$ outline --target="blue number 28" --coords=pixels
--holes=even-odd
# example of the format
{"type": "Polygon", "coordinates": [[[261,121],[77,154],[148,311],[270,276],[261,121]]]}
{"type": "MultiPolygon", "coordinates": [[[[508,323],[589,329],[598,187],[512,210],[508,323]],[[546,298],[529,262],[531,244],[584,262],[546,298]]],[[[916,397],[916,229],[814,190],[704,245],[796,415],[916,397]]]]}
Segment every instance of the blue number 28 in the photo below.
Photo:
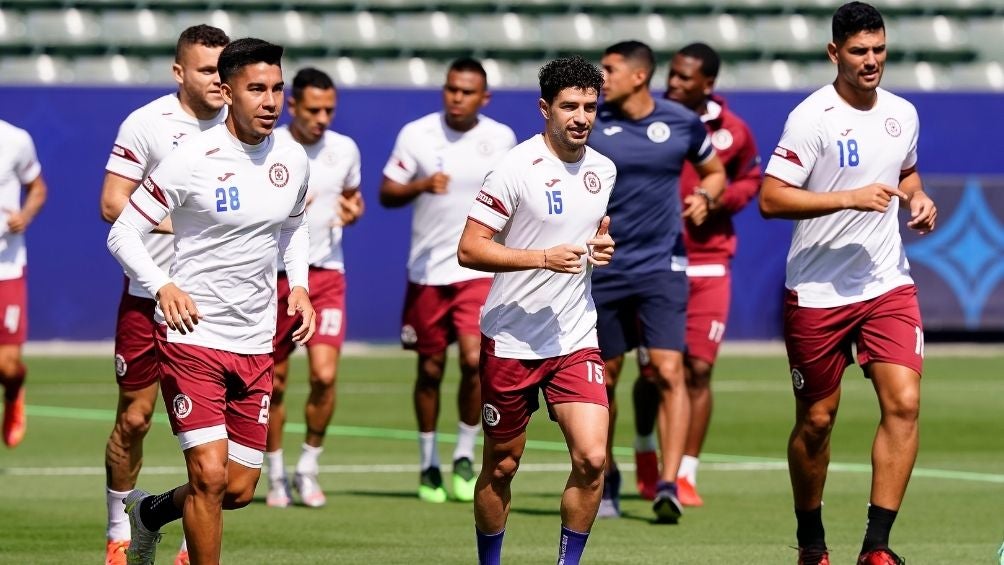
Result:
{"type": "Polygon", "coordinates": [[[228,210],[239,210],[240,207],[239,192],[237,187],[232,186],[227,189],[221,187],[216,189],[216,208],[218,212],[224,212],[228,210]]]}

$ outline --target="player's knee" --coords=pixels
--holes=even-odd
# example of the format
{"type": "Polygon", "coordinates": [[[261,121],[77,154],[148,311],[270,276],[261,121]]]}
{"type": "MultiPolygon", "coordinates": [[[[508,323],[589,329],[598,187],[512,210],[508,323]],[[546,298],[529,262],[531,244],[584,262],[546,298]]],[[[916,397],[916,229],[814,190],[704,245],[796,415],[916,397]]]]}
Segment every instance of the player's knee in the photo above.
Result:
{"type": "Polygon", "coordinates": [[[799,424],[800,429],[799,432],[807,440],[814,443],[818,443],[826,440],[832,431],[835,419],[835,412],[824,409],[815,409],[807,412],[799,424]]]}
{"type": "Polygon", "coordinates": [[[439,390],[443,377],[443,372],[433,373],[423,371],[418,374],[416,384],[416,388],[430,390],[428,389],[439,390]]]}
{"type": "Polygon", "coordinates": [[[690,364],[690,369],[687,373],[687,385],[690,390],[701,390],[710,388],[711,372],[712,366],[705,361],[697,360],[692,360],[690,364]]]}
{"type": "Polygon", "coordinates": [[[273,404],[277,403],[281,403],[286,389],[287,381],[286,375],[276,372],[273,377],[272,385],[273,391],[272,390],[271,400],[273,404]]]}
{"type": "Polygon", "coordinates": [[[596,483],[598,485],[606,464],[606,455],[605,446],[600,445],[586,453],[578,453],[573,456],[572,463],[572,473],[578,477],[579,481],[588,484],[596,483]]]}
{"type": "Polygon", "coordinates": [[[334,387],[336,379],[336,369],[333,365],[329,367],[312,367],[309,379],[310,385],[313,391],[326,391],[334,387]]]}
{"type": "Polygon", "coordinates": [[[681,388],[686,386],[686,378],[682,363],[675,360],[666,361],[657,366],[658,378],[661,386],[671,388],[681,388]]]}
{"type": "Polygon", "coordinates": [[[12,354],[0,354],[0,375],[5,381],[9,382],[14,380],[23,378],[25,370],[19,355],[11,353],[12,354]]]}
{"type": "Polygon", "coordinates": [[[898,391],[890,400],[883,402],[882,411],[883,417],[894,418],[901,421],[918,421],[920,408],[919,389],[898,391]]]}
{"type": "Polygon", "coordinates": [[[251,485],[250,488],[242,488],[234,492],[228,491],[225,495],[223,501],[223,508],[229,510],[239,509],[248,506],[253,501],[254,493],[254,485],[251,485]]]}
{"type": "Polygon", "coordinates": [[[491,478],[491,482],[497,484],[507,484],[511,482],[515,476],[518,470],[520,462],[520,457],[514,454],[505,454],[497,459],[492,469],[491,478]]]}
{"type": "Polygon", "coordinates": [[[225,465],[216,462],[202,461],[193,466],[190,464],[190,482],[192,487],[197,494],[208,497],[222,499],[227,492],[227,471],[225,465]]]}
{"type": "Polygon", "coordinates": [[[466,375],[470,375],[476,377],[479,368],[480,352],[476,350],[462,353],[460,357],[460,365],[462,373],[466,375]]]}
{"type": "Polygon", "coordinates": [[[151,427],[152,409],[148,410],[137,406],[131,406],[122,413],[117,421],[116,429],[123,442],[130,443],[143,439],[151,427]]]}

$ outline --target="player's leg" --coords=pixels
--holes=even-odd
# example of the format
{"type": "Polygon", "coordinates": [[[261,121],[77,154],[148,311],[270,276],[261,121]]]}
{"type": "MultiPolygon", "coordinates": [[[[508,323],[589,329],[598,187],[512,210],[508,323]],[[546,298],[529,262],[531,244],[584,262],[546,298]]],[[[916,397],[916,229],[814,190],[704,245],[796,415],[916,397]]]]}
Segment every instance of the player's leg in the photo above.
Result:
{"type": "Polygon", "coordinates": [[[8,448],[16,447],[22,440],[26,430],[25,394],[24,384],[26,376],[26,369],[21,360],[21,347],[26,340],[27,330],[27,294],[25,277],[23,275],[18,278],[0,281],[0,313],[3,317],[3,324],[0,324],[0,380],[4,393],[4,410],[2,426],[3,441],[8,448]]]}
{"type": "Polygon", "coordinates": [[[483,451],[483,463],[475,486],[474,509],[479,565],[498,565],[501,561],[501,555],[504,532],[511,503],[511,484],[516,474],[526,443],[525,430],[514,437],[503,439],[494,439],[486,432],[483,451]]]}
{"type": "Polygon", "coordinates": [[[629,289],[612,287],[603,288],[593,285],[593,295],[597,316],[597,337],[604,364],[604,382],[609,407],[606,445],[605,472],[601,501],[598,513],[599,518],[615,518],[620,516],[619,499],[621,476],[613,455],[613,447],[618,411],[616,388],[623,368],[624,354],[637,345],[637,322],[634,309],[630,301],[629,289]]]}
{"type": "Polygon", "coordinates": [[[305,406],[306,437],[295,469],[294,484],[305,505],[312,507],[320,507],[325,505],[326,497],[318,482],[319,466],[319,458],[323,450],[323,443],[336,406],[336,390],[337,372],[340,356],[340,350],[332,345],[321,343],[313,343],[307,347],[310,371],[308,396],[305,406]]]}
{"type": "MultiPolygon", "coordinates": [[[[288,381],[289,359],[296,347],[292,339],[292,333],[299,324],[299,315],[290,316],[285,307],[279,307],[277,311],[276,330],[273,340],[273,355],[274,365],[271,401],[269,407],[269,426],[266,447],[265,460],[267,465],[268,491],[265,501],[268,507],[284,508],[289,506],[292,502],[290,487],[284,464],[283,437],[287,411],[285,401],[285,393],[288,381]]],[[[290,290],[287,276],[284,271],[280,271],[277,278],[277,303],[283,305],[287,303],[290,290]]]]}
{"type": "Polygon", "coordinates": [[[660,478],[658,446],[658,438],[656,431],[661,396],[657,383],[657,374],[646,347],[638,347],[637,354],[639,374],[632,387],[634,410],[635,438],[634,445],[636,472],[636,484],[639,494],[649,501],[655,498],[660,478]]]}
{"type": "Polygon", "coordinates": [[[492,278],[484,278],[457,283],[451,311],[451,315],[459,350],[460,380],[457,399],[458,407],[457,441],[452,457],[452,479],[453,495],[456,500],[467,502],[473,500],[476,478],[473,467],[474,459],[474,448],[480,428],[481,402],[479,367],[481,343],[480,312],[490,290],[492,278]]]}

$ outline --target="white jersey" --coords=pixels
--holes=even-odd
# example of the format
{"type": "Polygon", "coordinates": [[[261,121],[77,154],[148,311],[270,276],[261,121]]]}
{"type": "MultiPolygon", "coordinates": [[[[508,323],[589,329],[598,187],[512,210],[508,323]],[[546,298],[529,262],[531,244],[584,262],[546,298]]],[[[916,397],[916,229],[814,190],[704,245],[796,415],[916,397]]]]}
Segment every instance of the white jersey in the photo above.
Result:
{"type": "MultiPolygon", "coordinates": [[[[781,138],[766,168],[766,173],[791,185],[815,192],[829,192],[856,189],[876,182],[897,187],[901,172],[916,166],[919,122],[914,106],[902,98],[880,88],[873,108],[867,111],[856,110],[843,100],[831,84],[814,92],[790,113],[781,138]]],[[[799,306],[819,308],[840,306],[868,300],[912,281],[898,226],[899,198],[893,198],[887,212],[845,210],[819,217],[796,221],[787,261],[786,288],[797,292],[799,306]]]]}
{"type": "MultiPolygon", "coordinates": [[[[547,147],[539,134],[513,148],[487,178],[470,211],[469,217],[497,232],[496,241],[512,249],[545,249],[561,244],[584,245],[594,237],[605,212],[616,178],[614,162],[587,146],[582,160],[576,163],[566,163],[557,158],[547,147]]],[[[484,335],[495,340],[495,353],[498,357],[521,359],[540,359],[554,357],[597,346],[595,308],[591,293],[592,266],[583,255],[584,270],[577,274],[565,274],[542,269],[497,273],[482,311],[481,328],[484,335]]]]}
{"type": "Polygon", "coordinates": [[[32,139],[28,132],[0,119],[0,213],[0,270],[0,280],[16,279],[22,276],[26,262],[26,251],[23,233],[12,233],[8,231],[7,216],[9,212],[21,210],[22,188],[37,179],[41,173],[41,169],[32,139]]]}
{"type": "MultiPolygon", "coordinates": [[[[270,136],[254,147],[241,143],[222,124],[198,135],[169,155],[142,184],[143,190],[135,191],[127,208],[113,227],[108,243],[114,254],[151,295],[170,281],[191,296],[202,316],[194,331],[185,335],[168,329],[167,340],[245,354],[271,353],[276,321],[276,265],[282,237],[296,240],[288,243],[284,257],[291,286],[307,287],[307,229],[303,218],[310,164],[301,145],[293,141],[270,136]],[[168,276],[157,268],[147,255],[145,262],[130,260],[130,250],[116,244],[121,223],[150,230],[170,214],[173,224],[176,259],[168,276]]],[[[158,305],[155,320],[164,324],[164,316],[158,305]]]]}
{"type": "MultiPolygon", "coordinates": [[[[197,133],[223,122],[227,114],[225,106],[212,120],[198,120],[183,109],[177,94],[168,94],[156,99],[132,112],[121,125],[106,166],[106,171],[133,181],[138,184],[174,149],[197,133]]],[[[173,246],[170,234],[144,233],[144,244],[160,267],[165,270],[169,269],[173,258],[173,246]]],[[[134,296],[151,298],[137,281],[129,281],[128,293],[134,296]]]]}
{"type": "Polygon", "coordinates": [[[476,126],[467,132],[457,132],[447,127],[443,114],[439,112],[427,115],[404,126],[399,134],[391,156],[382,173],[389,179],[402,185],[441,172],[450,176],[446,194],[421,193],[413,202],[412,232],[408,266],[409,282],[427,285],[446,285],[463,281],[487,277],[485,273],[461,267],[457,261],[456,254],[468,210],[485,177],[502,157],[516,142],[515,135],[509,127],[480,114],[476,126]]]}
{"type": "MultiPolygon", "coordinates": [[[[306,214],[310,240],[309,262],[312,266],[344,272],[344,257],[342,247],[342,227],[339,214],[339,196],[347,189],[356,189],[361,185],[360,153],[356,143],[347,136],[327,130],[319,141],[311,145],[303,145],[310,162],[310,185],[308,189],[308,204],[306,214]]],[[[283,126],[275,130],[275,137],[296,142],[287,127],[283,126]]],[[[279,270],[285,270],[280,259],[279,270]]]]}

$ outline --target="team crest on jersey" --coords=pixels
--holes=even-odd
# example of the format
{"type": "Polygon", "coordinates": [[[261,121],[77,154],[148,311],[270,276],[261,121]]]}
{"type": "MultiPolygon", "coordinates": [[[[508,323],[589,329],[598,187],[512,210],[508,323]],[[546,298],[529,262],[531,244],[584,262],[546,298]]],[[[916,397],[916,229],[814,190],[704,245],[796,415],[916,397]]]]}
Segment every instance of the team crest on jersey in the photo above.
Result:
{"type": "Polygon", "coordinates": [[[494,151],[494,146],[490,142],[486,141],[480,141],[477,145],[477,150],[481,155],[486,156],[491,155],[494,151]]]}
{"type": "Polygon", "coordinates": [[[323,153],[321,157],[322,162],[326,165],[331,166],[336,165],[337,161],[337,155],[335,151],[329,150],[323,153]]]}
{"type": "Polygon", "coordinates": [[[126,373],[127,369],[127,364],[124,358],[121,354],[116,354],[114,359],[115,363],[115,372],[118,377],[124,377],[126,373]]]}
{"type": "Polygon", "coordinates": [[[734,138],[730,131],[726,129],[720,129],[711,134],[710,138],[712,146],[719,151],[724,151],[730,148],[734,142],[734,138]]]}
{"type": "Polygon", "coordinates": [[[173,399],[172,404],[173,412],[177,419],[182,420],[186,418],[192,411],[193,407],[193,403],[187,395],[183,394],[178,394],[173,399]]]}
{"type": "Polygon", "coordinates": [[[400,338],[403,345],[408,346],[414,346],[418,341],[417,337],[417,333],[415,329],[412,325],[406,324],[402,326],[400,338]]]}
{"type": "Polygon", "coordinates": [[[269,179],[272,183],[272,184],[278,188],[282,188],[288,183],[289,177],[289,173],[287,167],[281,163],[274,163],[269,170],[269,179]]]}
{"type": "Polygon", "coordinates": [[[499,424],[501,417],[499,410],[491,404],[487,403],[483,405],[483,420],[486,425],[490,427],[494,427],[499,424]]]}
{"type": "Polygon", "coordinates": [[[599,193],[602,188],[602,184],[598,175],[592,171],[587,171],[583,177],[584,186],[590,193],[595,194],[599,193]]]}
{"type": "Polygon", "coordinates": [[[894,118],[889,117],[885,121],[885,129],[888,134],[893,137],[899,137],[902,132],[900,123],[894,118]]]}
{"type": "Polygon", "coordinates": [[[647,136],[653,143],[663,143],[669,139],[671,135],[670,127],[665,122],[657,121],[649,125],[647,129],[647,136]]]}
{"type": "Polygon", "coordinates": [[[797,390],[801,390],[804,386],[805,382],[804,377],[797,367],[791,370],[792,385],[797,390]]]}

